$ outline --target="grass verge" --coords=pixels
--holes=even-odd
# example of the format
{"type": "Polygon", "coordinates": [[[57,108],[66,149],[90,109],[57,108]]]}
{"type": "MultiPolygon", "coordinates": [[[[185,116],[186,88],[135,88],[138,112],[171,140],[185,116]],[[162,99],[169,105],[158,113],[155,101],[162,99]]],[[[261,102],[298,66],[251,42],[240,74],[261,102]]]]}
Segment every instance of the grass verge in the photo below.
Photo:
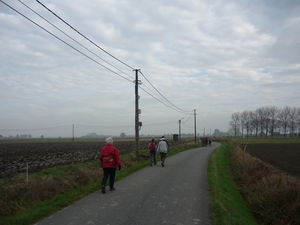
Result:
{"type": "MultiPolygon", "coordinates": [[[[95,160],[87,163],[82,163],[57,167],[44,170],[36,173],[30,174],[28,184],[26,174],[20,174],[13,177],[0,180],[0,190],[1,194],[0,203],[0,225],[27,225],[32,224],[53,213],[71,204],[93,192],[99,190],[101,185],[102,172],[99,161],[95,160]]],[[[134,153],[129,153],[120,156],[123,165],[121,171],[116,172],[116,181],[120,180],[137,171],[149,165],[149,159],[146,157],[141,157],[138,163],[134,153]]],[[[200,146],[193,143],[187,143],[180,145],[172,146],[170,151],[168,157],[183,151],[200,146]]],[[[140,150],[140,156],[148,156],[147,150],[140,150]]]]}
{"type": "Polygon", "coordinates": [[[212,220],[214,225],[256,225],[257,223],[253,216],[247,207],[244,200],[241,195],[231,176],[230,161],[230,154],[233,148],[231,144],[227,143],[223,143],[222,146],[215,150],[212,154],[210,158],[208,167],[209,187],[210,192],[211,204],[212,220]]]}
{"type": "Polygon", "coordinates": [[[300,179],[284,173],[278,169],[252,156],[237,146],[236,145],[231,156],[233,181],[234,180],[245,200],[245,201],[255,217],[260,224],[280,225],[291,224],[300,224],[300,179]]]}

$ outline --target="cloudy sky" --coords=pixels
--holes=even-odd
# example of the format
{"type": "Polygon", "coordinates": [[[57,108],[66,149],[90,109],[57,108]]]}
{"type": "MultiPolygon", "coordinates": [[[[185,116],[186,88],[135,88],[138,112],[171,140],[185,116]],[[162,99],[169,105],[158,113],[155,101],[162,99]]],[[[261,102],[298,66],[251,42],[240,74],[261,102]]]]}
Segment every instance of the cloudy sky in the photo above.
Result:
{"type": "Polygon", "coordinates": [[[42,134],[47,137],[72,136],[74,124],[75,137],[90,133],[119,135],[122,131],[129,135],[135,133],[135,69],[139,69],[138,78],[141,82],[138,89],[139,95],[140,120],[143,124],[139,134],[153,134],[178,133],[180,118],[182,133],[194,133],[194,112],[196,112],[196,133],[212,133],[216,129],[227,132],[232,113],[253,110],[265,106],[289,107],[300,106],[300,2],[296,0],[226,0],[222,1],[200,0],[145,1],[135,0],[74,0],[70,1],[52,0],[0,0],[0,132],[3,136],[29,134],[38,137],[42,134]]]}

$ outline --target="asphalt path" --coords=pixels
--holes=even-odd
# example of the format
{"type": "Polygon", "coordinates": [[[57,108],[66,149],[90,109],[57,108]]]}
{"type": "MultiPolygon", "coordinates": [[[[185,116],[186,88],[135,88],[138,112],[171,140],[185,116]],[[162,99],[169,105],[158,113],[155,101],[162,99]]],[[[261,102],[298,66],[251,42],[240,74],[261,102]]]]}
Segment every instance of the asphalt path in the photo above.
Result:
{"type": "Polygon", "coordinates": [[[209,197],[207,171],[208,160],[214,149],[221,145],[213,142],[212,146],[197,148],[185,151],[170,157],[167,156],[164,167],[158,162],[156,166],[147,167],[115,183],[116,191],[107,191],[103,195],[100,189],[84,198],[35,224],[38,225],[131,225],[166,225],[170,224],[175,225],[180,225],[211,224],[211,214],[209,206],[209,197]]]}

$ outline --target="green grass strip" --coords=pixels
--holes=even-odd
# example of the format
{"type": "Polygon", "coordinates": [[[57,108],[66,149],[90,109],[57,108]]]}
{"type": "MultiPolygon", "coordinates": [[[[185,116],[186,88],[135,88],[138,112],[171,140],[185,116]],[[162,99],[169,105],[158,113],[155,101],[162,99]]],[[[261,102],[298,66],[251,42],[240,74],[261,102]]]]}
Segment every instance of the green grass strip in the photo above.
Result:
{"type": "MultiPolygon", "coordinates": [[[[35,205],[35,206],[25,210],[21,213],[16,215],[8,216],[4,218],[0,221],[0,225],[28,225],[33,224],[42,219],[70,205],[84,197],[100,189],[101,185],[101,178],[99,181],[91,183],[85,186],[79,187],[68,192],[64,194],[58,195],[53,198],[40,203],[35,205]]],[[[148,166],[149,166],[149,159],[144,159],[139,161],[139,163],[133,166],[121,170],[116,173],[115,181],[120,180],[137,171],[148,166]]],[[[167,156],[169,157],[182,151],[187,150],[193,148],[199,147],[199,145],[184,145],[180,145],[172,146],[170,151],[167,156]]],[[[45,171],[39,172],[42,174],[61,174],[61,168],[59,167],[57,168],[51,168],[45,171]]],[[[141,150],[141,154],[147,155],[149,154],[147,150],[141,150]]],[[[70,165],[67,167],[73,167],[77,165],[70,165]]],[[[160,160],[158,155],[156,160],[160,160]]],[[[89,164],[90,162],[86,163],[89,164]]]]}
{"type": "Polygon", "coordinates": [[[233,148],[233,146],[227,143],[222,143],[222,146],[215,150],[212,154],[209,161],[208,170],[209,183],[210,197],[210,206],[211,208],[213,225],[257,225],[256,221],[247,207],[242,197],[234,183],[231,176],[230,167],[230,159],[229,161],[230,152],[233,148]]]}

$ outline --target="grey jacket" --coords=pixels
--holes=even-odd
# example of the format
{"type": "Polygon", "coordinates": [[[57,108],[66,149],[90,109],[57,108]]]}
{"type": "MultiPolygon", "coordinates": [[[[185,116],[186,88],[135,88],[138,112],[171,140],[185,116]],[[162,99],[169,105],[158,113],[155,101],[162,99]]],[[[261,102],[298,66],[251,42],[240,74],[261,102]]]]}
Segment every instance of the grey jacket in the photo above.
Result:
{"type": "Polygon", "coordinates": [[[169,146],[167,140],[164,139],[166,138],[162,138],[158,143],[157,147],[157,151],[163,153],[167,153],[169,150],[169,146]]]}

